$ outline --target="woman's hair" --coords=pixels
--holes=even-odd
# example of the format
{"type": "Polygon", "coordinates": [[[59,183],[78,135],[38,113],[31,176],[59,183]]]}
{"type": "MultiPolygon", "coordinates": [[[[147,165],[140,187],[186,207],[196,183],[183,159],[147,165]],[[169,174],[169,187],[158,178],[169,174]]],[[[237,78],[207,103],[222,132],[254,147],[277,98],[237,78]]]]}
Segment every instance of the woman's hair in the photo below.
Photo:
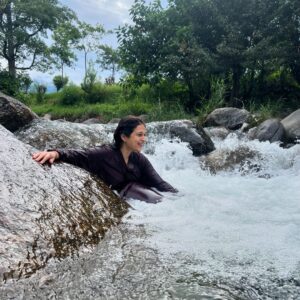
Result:
{"type": "Polygon", "coordinates": [[[114,146],[119,149],[120,149],[123,143],[121,136],[123,134],[128,137],[129,137],[138,125],[145,125],[145,124],[140,118],[132,116],[127,116],[129,117],[125,117],[120,120],[116,129],[114,133],[114,146]]]}

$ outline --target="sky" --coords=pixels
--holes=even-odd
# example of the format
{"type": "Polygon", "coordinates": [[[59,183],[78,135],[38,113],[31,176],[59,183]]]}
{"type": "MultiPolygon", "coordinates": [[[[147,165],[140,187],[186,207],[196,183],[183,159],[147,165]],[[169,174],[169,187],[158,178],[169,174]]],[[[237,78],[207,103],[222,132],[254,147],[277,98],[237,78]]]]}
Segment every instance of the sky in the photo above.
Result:
{"type": "MultiPolygon", "coordinates": [[[[100,24],[107,30],[111,30],[130,22],[129,10],[135,0],[84,0],[86,1],[78,0],[60,0],[61,4],[69,7],[76,13],[79,19],[93,25],[100,24]]],[[[69,77],[69,81],[79,85],[82,81],[84,76],[84,64],[83,53],[76,52],[78,60],[72,68],[65,67],[65,75],[69,77]]],[[[34,70],[30,70],[29,74],[34,81],[46,85],[51,89],[53,86],[52,80],[54,76],[61,74],[60,70],[55,70],[48,73],[42,73],[34,70]]],[[[117,40],[115,35],[111,34],[103,37],[102,42],[116,48],[117,46],[117,40]]],[[[103,80],[110,75],[110,72],[101,70],[100,68],[96,68],[99,80],[103,80]]]]}

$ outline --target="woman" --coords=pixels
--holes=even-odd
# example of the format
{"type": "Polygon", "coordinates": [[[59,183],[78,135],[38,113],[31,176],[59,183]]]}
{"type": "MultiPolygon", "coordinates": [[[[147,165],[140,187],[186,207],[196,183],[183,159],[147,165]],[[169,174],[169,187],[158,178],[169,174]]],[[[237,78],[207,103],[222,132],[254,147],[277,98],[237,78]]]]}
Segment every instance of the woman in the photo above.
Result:
{"type": "Polygon", "coordinates": [[[106,145],[86,150],[53,150],[34,153],[32,158],[40,164],[47,162],[52,163],[57,160],[72,164],[85,169],[99,177],[114,190],[118,192],[121,197],[134,198],[154,203],[161,201],[162,195],[151,188],[155,188],[162,192],[172,192],[176,194],[177,190],[159,176],[149,161],[144,155],[140,153],[146,140],[146,128],[144,122],[139,118],[131,116],[121,119],[114,133],[114,145],[106,145]]]}

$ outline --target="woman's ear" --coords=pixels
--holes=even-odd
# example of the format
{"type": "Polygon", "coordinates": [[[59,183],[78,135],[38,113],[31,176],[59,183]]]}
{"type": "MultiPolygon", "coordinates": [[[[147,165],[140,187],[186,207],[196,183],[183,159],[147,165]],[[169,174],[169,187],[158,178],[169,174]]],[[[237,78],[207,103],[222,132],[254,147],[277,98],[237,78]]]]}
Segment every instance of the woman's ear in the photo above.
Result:
{"type": "Polygon", "coordinates": [[[126,142],[127,138],[128,137],[124,134],[121,134],[121,138],[123,142],[126,142]]]}

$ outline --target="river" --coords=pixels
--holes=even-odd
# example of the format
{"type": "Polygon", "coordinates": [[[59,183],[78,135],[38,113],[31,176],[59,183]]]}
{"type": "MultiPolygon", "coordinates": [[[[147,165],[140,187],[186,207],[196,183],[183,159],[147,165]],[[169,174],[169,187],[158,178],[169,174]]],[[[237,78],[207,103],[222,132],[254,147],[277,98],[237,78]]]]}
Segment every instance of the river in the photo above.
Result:
{"type": "Polygon", "coordinates": [[[30,278],[17,281],[9,281],[2,286],[0,296],[12,299],[220,299],[300,299],[300,144],[285,150],[275,143],[251,141],[232,133],[224,140],[213,139],[216,147],[227,153],[234,152],[245,146],[257,155],[238,165],[214,173],[207,169],[184,143],[159,136],[150,135],[149,140],[145,148],[145,153],[161,176],[180,191],[177,195],[167,193],[163,202],[155,205],[142,202],[132,199],[128,201],[132,207],[119,226],[109,231],[104,240],[95,248],[81,250],[79,255],[61,260],[51,260],[45,269],[39,271],[30,278]]]}

